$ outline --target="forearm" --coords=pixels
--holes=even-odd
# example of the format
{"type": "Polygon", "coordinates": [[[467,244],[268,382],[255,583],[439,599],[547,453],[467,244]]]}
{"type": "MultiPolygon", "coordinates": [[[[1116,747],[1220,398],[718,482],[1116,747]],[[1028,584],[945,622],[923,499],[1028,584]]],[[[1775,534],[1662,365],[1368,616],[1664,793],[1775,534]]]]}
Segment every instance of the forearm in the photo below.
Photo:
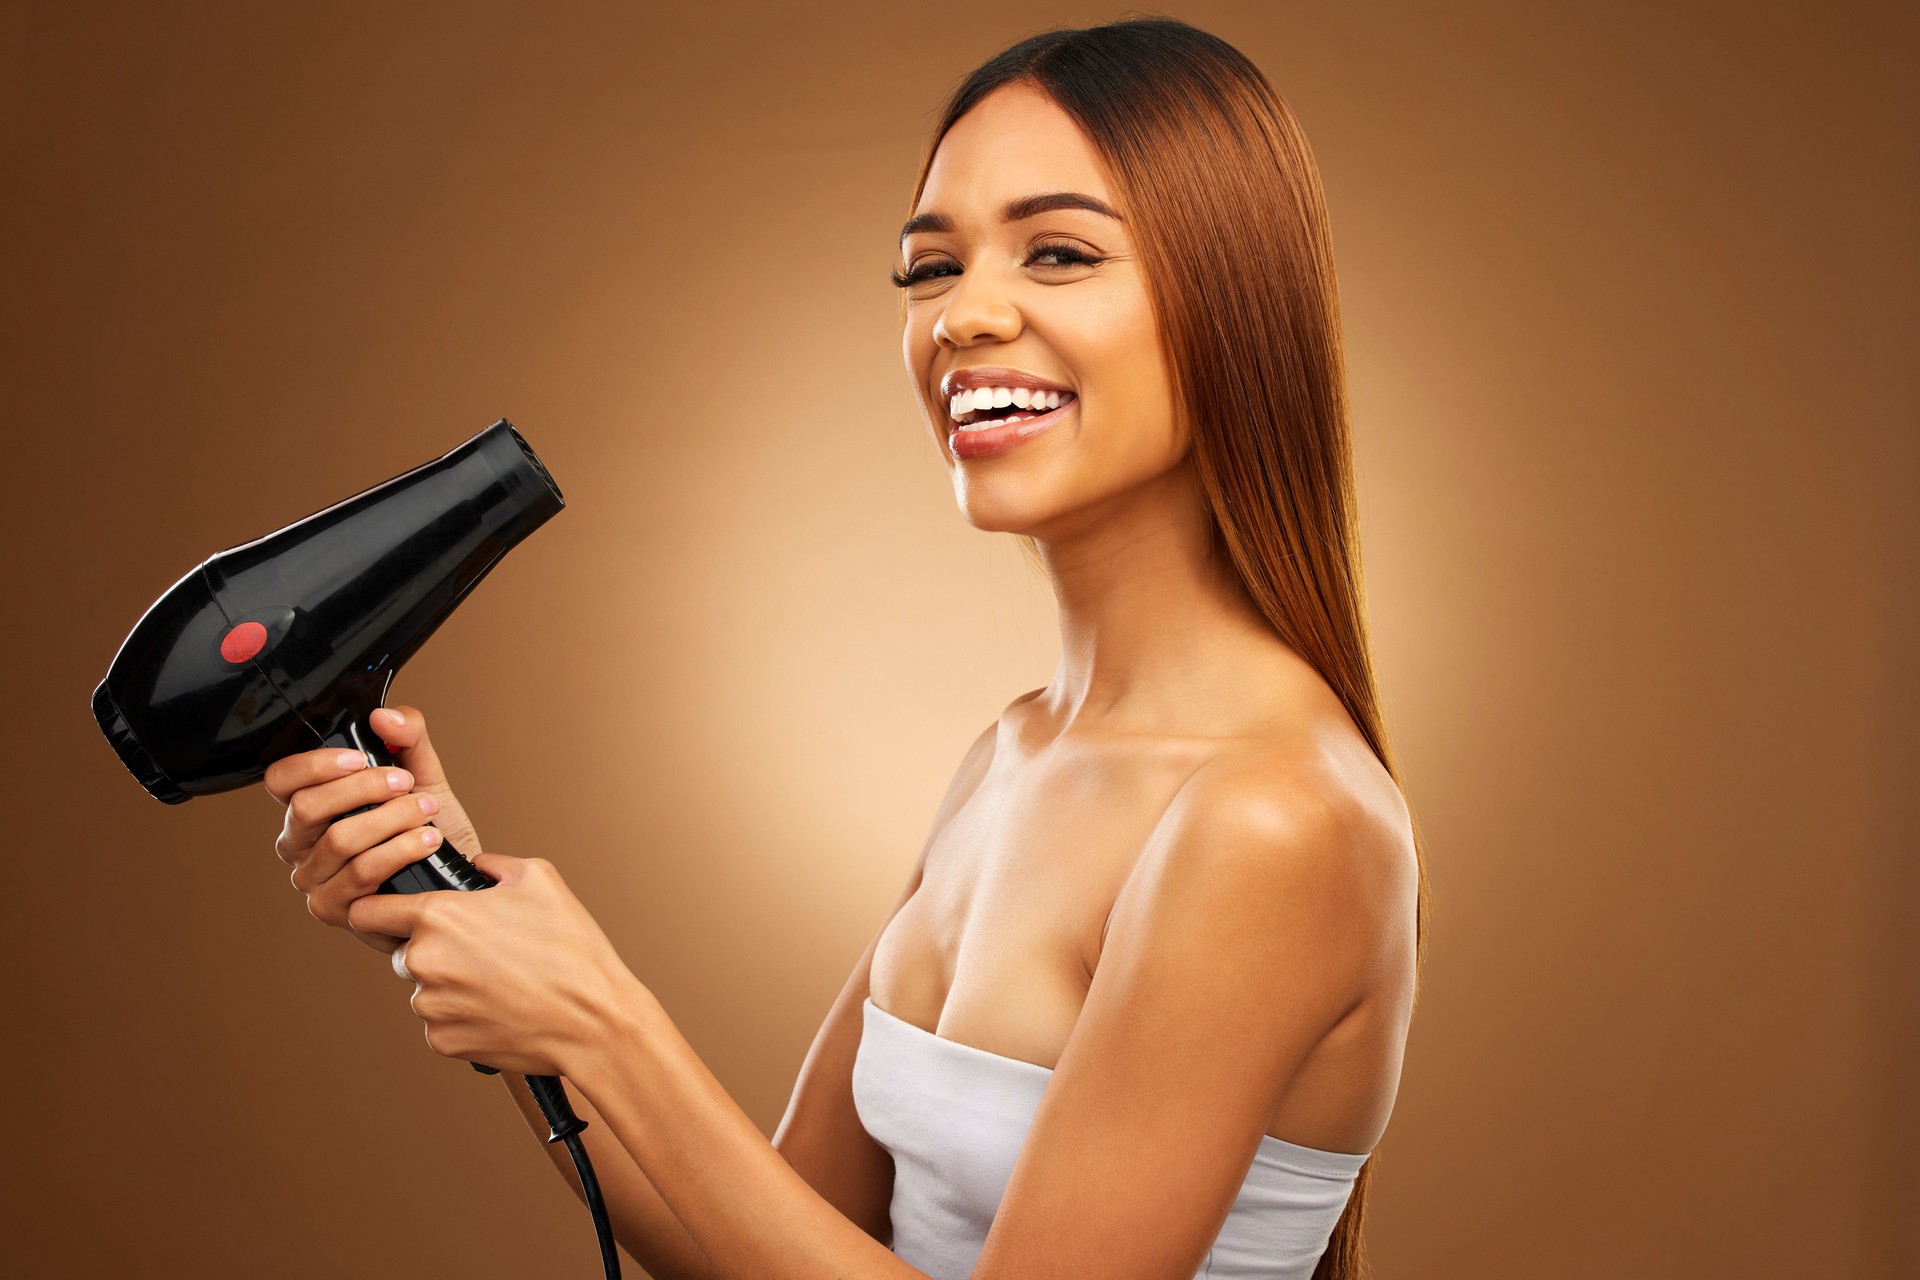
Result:
{"type": "Polygon", "coordinates": [[[824,1199],[785,1160],[713,1076],[650,993],[637,986],[613,1013],[606,1033],[569,1068],[569,1079],[589,1100],[672,1215],[711,1265],[714,1280],[928,1280],[824,1199]]]}
{"type": "MultiPolygon", "coordinates": [[[[703,1253],[604,1120],[577,1088],[568,1089],[575,1111],[588,1125],[580,1136],[599,1182],[614,1234],[621,1247],[656,1280],[715,1280],[715,1273],[703,1253]]],[[[584,1191],[565,1145],[545,1142],[550,1129],[522,1075],[502,1071],[510,1097],[558,1171],[584,1205],[584,1191]]]]}

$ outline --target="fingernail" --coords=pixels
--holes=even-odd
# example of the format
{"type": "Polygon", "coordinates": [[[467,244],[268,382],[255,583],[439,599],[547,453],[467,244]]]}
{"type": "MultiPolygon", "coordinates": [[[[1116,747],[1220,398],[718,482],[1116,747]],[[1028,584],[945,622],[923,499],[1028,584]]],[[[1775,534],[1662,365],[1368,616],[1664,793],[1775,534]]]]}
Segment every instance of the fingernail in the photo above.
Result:
{"type": "Polygon", "coordinates": [[[364,768],[368,762],[362,753],[355,751],[341,751],[337,759],[338,767],[344,771],[352,771],[364,768]]]}
{"type": "Polygon", "coordinates": [[[399,749],[393,744],[383,740],[382,744],[388,754],[393,755],[398,753],[399,749]]]}
{"type": "Polygon", "coordinates": [[[396,725],[405,725],[405,718],[397,711],[390,708],[385,708],[386,712],[392,717],[393,721],[396,725]]]}
{"type": "Polygon", "coordinates": [[[416,801],[422,813],[428,815],[434,814],[438,810],[439,806],[436,798],[431,795],[422,793],[416,797],[416,801]]]}
{"type": "Polygon", "coordinates": [[[390,788],[398,792],[407,790],[410,780],[404,771],[395,770],[388,773],[387,780],[390,788]]]}
{"type": "Polygon", "coordinates": [[[420,835],[422,843],[429,847],[436,845],[441,839],[440,833],[432,827],[421,828],[420,835]]]}

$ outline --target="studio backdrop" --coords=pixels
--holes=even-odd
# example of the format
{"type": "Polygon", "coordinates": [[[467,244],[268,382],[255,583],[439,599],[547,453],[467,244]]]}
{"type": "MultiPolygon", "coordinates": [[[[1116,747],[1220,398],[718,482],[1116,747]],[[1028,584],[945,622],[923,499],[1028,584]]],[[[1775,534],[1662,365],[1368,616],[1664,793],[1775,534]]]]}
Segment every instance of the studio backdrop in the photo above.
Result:
{"type": "MultiPolygon", "coordinates": [[[[140,790],[95,728],[88,699],[138,612],[199,560],[442,453],[504,415],[528,436],[565,491],[568,507],[504,561],[401,675],[491,850],[552,859],[734,1097],[771,1135],[814,1031],[899,890],[961,752],[1013,696],[1046,683],[1056,652],[1049,592],[1011,539],[966,524],[903,366],[889,268],[933,113],[957,77],[1024,33],[1122,16],[1089,7],[1085,5],[24,5],[1,19],[6,497],[6,1065],[12,1109],[3,1270],[17,1276],[590,1276],[597,1265],[584,1218],[495,1083],[430,1052],[385,961],[309,918],[272,849],[281,810],[263,790],[165,808],[140,790]]],[[[1371,620],[1388,722],[1431,859],[1431,942],[1394,1115],[1378,1151],[1367,1233],[1382,1280],[1920,1275],[1914,928],[1916,330],[1915,16],[1895,4],[1276,4],[1220,0],[1164,10],[1233,42],[1265,71],[1305,127],[1327,188],[1341,292],[1371,620]]]]}

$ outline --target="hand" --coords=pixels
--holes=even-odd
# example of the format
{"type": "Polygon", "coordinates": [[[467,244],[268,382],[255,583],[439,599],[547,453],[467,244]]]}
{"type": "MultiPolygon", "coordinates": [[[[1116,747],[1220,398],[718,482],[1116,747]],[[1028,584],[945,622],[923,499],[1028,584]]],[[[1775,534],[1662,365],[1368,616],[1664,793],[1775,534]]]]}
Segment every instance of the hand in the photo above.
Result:
{"type": "Polygon", "coordinates": [[[551,862],[480,852],[473,862],[499,883],[479,892],[438,892],[360,897],[348,909],[352,927],[368,935],[407,938],[395,966],[416,984],[411,1007],[424,1023],[428,1046],[436,1053],[523,1074],[566,1075],[582,1053],[597,1050],[625,1017],[652,997],[620,959],[596,921],[566,886],[551,862]]]}
{"type": "Polygon", "coordinates": [[[442,837],[464,852],[481,847],[469,818],[451,789],[428,737],[423,715],[413,707],[375,710],[370,723],[395,754],[399,768],[368,768],[360,752],[326,747],[275,761],[264,776],[267,790],[287,807],[283,829],[274,847],[279,857],[293,866],[292,883],[306,897],[309,913],[326,924],[344,928],[374,949],[391,954],[399,944],[398,938],[370,935],[352,927],[347,914],[352,901],[375,892],[386,878],[438,848],[442,837]],[[340,815],[374,802],[381,808],[344,818],[340,815]]]}

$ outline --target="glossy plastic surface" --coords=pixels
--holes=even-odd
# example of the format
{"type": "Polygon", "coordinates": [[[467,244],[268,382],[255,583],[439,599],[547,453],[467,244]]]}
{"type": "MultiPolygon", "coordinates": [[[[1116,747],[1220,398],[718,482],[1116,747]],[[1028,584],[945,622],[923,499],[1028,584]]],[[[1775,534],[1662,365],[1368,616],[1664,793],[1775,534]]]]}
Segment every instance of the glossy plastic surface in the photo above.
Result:
{"type": "MultiPolygon", "coordinates": [[[[117,652],[92,701],[96,720],[126,767],[149,793],[170,804],[259,782],[274,759],[327,744],[358,746],[378,762],[391,762],[367,723],[394,675],[509,550],[564,507],[564,499],[544,466],[512,425],[503,418],[446,454],[264,537],[216,554],[180,579],[147,610],[117,652]],[[245,646],[227,639],[244,626],[245,646]]],[[[447,845],[382,886],[388,893],[491,884],[459,852],[447,845]]]]}

